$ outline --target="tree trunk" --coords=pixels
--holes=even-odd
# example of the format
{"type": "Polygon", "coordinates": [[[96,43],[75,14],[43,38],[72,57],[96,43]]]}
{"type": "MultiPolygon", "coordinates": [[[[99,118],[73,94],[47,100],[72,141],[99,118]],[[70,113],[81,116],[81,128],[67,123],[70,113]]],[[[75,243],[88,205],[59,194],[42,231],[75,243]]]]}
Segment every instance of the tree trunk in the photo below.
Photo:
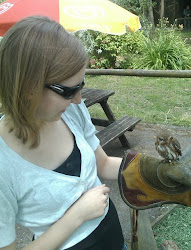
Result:
{"type": "Polygon", "coordinates": [[[152,26],[152,30],[154,31],[155,30],[154,17],[153,11],[152,0],[148,0],[147,2],[148,12],[148,20],[151,22],[152,26]]]}
{"type": "Polygon", "coordinates": [[[160,19],[163,19],[164,15],[164,0],[161,0],[160,13],[160,19]]]}

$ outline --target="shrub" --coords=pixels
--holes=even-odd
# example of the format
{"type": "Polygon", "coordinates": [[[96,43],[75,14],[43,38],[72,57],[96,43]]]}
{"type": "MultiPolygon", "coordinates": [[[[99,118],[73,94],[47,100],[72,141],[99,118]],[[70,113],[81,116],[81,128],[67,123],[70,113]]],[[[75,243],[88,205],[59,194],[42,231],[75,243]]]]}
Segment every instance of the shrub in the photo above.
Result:
{"type": "Polygon", "coordinates": [[[135,68],[147,69],[164,70],[168,69],[169,70],[181,70],[190,69],[191,67],[190,49],[186,43],[182,38],[179,31],[173,26],[168,27],[168,21],[169,20],[165,19],[160,22],[158,27],[156,30],[152,39],[146,38],[144,42],[142,47],[142,51],[140,54],[139,60],[133,63],[132,67],[135,68]]]}
{"type": "Polygon", "coordinates": [[[144,36],[142,31],[138,31],[134,33],[128,32],[121,36],[115,35],[104,34],[99,32],[87,31],[82,34],[78,33],[77,35],[82,41],[85,46],[89,56],[90,60],[90,68],[128,68],[131,62],[132,55],[140,53],[143,41],[144,41],[144,36]]]}
{"type": "Polygon", "coordinates": [[[99,32],[91,31],[83,31],[77,33],[77,36],[81,39],[85,46],[89,56],[89,68],[117,68],[128,69],[126,68],[137,69],[148,69],[163,70],[167,69],[172,70],[178,70],[191,69],[191,60],[190,55],[191,49],[182,38],[180,34],[180,29],[174,28],[177,26],[169,25],[168,19],[161,19],[154,33],[149,26],[145,29],[132,33],[128,32],[122,36],[104,34],[99,32]]]}

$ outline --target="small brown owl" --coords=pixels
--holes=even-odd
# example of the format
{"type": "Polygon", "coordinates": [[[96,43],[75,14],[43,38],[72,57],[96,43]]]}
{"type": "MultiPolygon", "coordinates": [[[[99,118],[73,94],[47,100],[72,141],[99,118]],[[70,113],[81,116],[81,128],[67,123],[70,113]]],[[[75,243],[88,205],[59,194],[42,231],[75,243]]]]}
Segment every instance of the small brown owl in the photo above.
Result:
{"type": "Polygon", "coordinates": [[[163,130],[157,135],[155,145],[156,149],[161,157],[163,157],[165,162],[175,163],[175,162],[179,160],[179,156],[181,156],[182,155],[181,148],[180,144],[176,138],[171,135],[169,131],[163,130]]]}

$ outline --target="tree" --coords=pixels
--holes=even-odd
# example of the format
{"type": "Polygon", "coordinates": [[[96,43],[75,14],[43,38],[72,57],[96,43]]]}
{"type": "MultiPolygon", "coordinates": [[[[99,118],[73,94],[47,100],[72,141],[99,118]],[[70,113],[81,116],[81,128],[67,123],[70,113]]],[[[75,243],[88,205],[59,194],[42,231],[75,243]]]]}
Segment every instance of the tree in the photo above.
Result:
{"type": "Polygon", "coordinates": [[[160,9],[160,19],[162,20],[164,16],[164,0],[161,0],[160,9]]]}
{"type": "Polygon", "coordinates": [[[148,18],[149,22],[152,24],[152,30],[156,29],[155,28],[154,18],[153,11],[153,4],[152,0],[147,0],[147,4],[148,14],[148,18]]]}
{"type": "Polygon", "coordinates": [[[156,4],[155,1],[149,0],[116,0],[114,1],[122,7],[130,11],[132,11],[141,17],[142,16],[148,20],[152,25],[152,29],[154,30],[155,28],[154,19],[153,10],[153,6],[156,4]]]}
{"type": "Polygon", "coordinates": [[[153,7],[155,4],[155,2],[151,0],[139,0],[140,7],[144,16],[152,25],[152,30],[156,29],[155,28],[154,18],[153,11],[153,7]]]}

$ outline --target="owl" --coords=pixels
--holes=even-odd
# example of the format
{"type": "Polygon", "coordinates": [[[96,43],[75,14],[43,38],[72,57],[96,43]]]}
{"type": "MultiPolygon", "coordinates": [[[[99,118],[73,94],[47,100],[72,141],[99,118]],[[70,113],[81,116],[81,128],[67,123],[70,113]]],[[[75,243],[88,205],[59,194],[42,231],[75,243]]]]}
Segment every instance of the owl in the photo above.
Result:
{"type": "Polygon", "coordinates": [[[178,161],[180,156],[182,155],[181,148],[180,144],[176,138],[171,135],[169,131],[163,130],[157,135],[155,145],[155,147],[161,157],[163,157],[165,162],[174,163],[178,161]]]}

